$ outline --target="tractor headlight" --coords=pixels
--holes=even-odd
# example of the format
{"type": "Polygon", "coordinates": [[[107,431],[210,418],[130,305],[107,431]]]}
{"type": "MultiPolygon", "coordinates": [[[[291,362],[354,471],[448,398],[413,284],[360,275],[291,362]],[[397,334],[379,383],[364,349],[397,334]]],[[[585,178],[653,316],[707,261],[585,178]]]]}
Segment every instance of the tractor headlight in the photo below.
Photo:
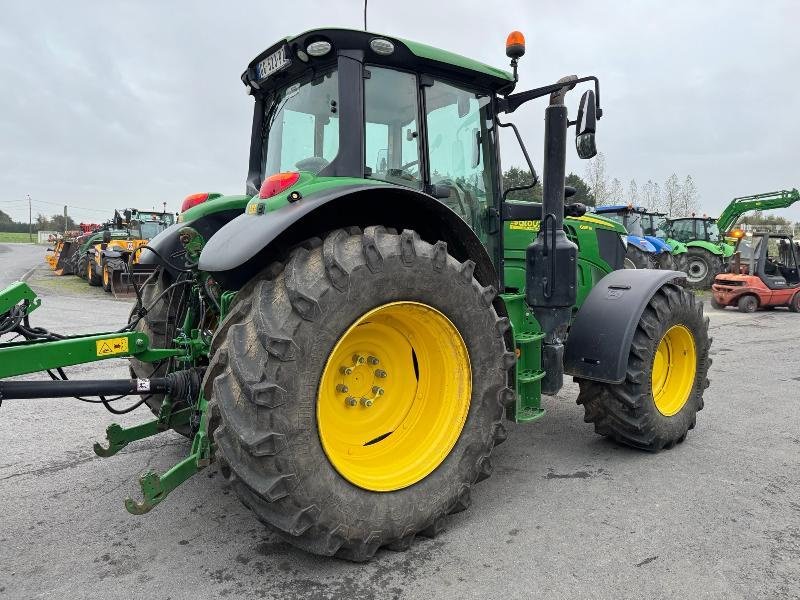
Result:
{"type": "Polygon", "coordinates": [[[628,245],[628,235],[620,235],[620,238],[625,248],[627,249],[628,245]]]}

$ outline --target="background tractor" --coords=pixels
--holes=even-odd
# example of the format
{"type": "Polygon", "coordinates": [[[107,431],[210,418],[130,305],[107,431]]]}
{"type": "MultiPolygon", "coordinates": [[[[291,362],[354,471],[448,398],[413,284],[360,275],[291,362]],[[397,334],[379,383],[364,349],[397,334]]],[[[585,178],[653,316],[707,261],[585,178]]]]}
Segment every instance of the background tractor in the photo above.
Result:
{"type": "Polygon", "coordinates": [[[712,286],[712,304],[715,308],[736,307],[742,312],[750,313],[760,309],[769,309],[781,306],[787,307],[794,312],[800,312],[800,281],[798,248],[790,235],[767,233],[746,234],[737,244],[736,250],[730,263],[729,273],[717,275],[712,286]]]}
{"type": "Polygon", "coordinates": [[[645,222],[652,225],[651,218],[645,208],[628,205],[614,205],[612,206],[598,206],[593,210],[598,214],[613,220],[623,225],[628,232],[627,245],[627,259],[637,268],[652,268],[671,269],[675,268],[671,247],[664,241],[654,236],[648,235],[645,230],[645,222]]]}
{"type": "Polygon", "coordinates": [[[126,508],[135,515],[149,511],[185,480],[215,459],[240,498],[259,518],[292,544],[318,554],[365,561],[380,548],[406,549],[417,535],[436,535],[448,515],[468,508],[474,485],[492,475],[491,450],[506,439],[505,419],[528,423],[542,418],[541,395],[558,393],[565,373],[576,378],[586,419],[600,435],[654,452],[683,441],[703,404],[710,340],[701,302],[677,283],[680,273],[663,270],[616,270],[598,280],[578,309],[578,249],[564,231],[564,216],[581,217],[586,207],[564,203],[567,127],[574,126],[579,157],[595,156],[595,126],[601,115],[598,78],[569,76],[553,84],[515,93],[517,60],[524,54],[524,38],[515,31],[506,42],[513,73],[416,42],[359,31],[323,28],[280,40],[254,59],[241,77],[255,104],[246,196],[193,195],[178,220],[141,249],[141,263],[158,267],[140,293],[128,326],[112,333],[62,338],[27,324],[39,301],[24,283],[0,293],[0,330],[22,334],[28,340],[0,346],[0,378],[49,368],[56,381],[0,381],[2,398],[90,396],[137,393],[158,416],[136,427],[109,426],[106,445],[94,450],[108,457],[133,442],[172,427],[193,439],[189,455],[167,472],[142,474],[142,501],[126,500],[126,508]],[[498,130],[522,104],[546,97],[542,204],[506,202],[502,188],[498,130]],[[524,291],[507,285],[504,266],[505,221],[540,221],[539,231],[526,248],[524,291]],[[122,380],[68,381],[63,366],[127,355],[135,378],[122,380]],[[568,118],[566,94],[580,84],[589,84],[573,121],[568,118]]]}
{"type": "Polygon", "coordinates": [[[686,245],[676,240],[669,238],[667,234],[667,214],[647,211],[642,213],[642,225],[645,238],[655,244],[663,244],[671,254],[675,270],[686,272],[687,267],[688,250],[686,245]]]}
{"type": "Polygon", "coordinates": [[[114,236],[110,229],[104,231],[100,242],[88,247],[86,255],[86,274],[89,284],[94,286],[101,285],[105,291],[118,295],[131,286],[136,277],[143,281],[154,271],[154,267],[139,264],[137,250],[146,245],[149,240],[175,222],[174,214],[168,212],[140,211],[136,209],[126,209],[121,212],[115,211],[113,225],[116,232],[125,232],[124,236],[120,235],[114,236]]]}
{"type": "Polygon", "coordinates": [[[735,198],[728,204],[718,219],[713,219],[705,216],[671,219],[667,220],[667,231],[671,244],[673,240],[684,243],[687,247],[687,282],[689,286],[698,289],[708,289],[715,279],[716,275],[723,271],[734,251],[734,245],[726,241],[726,235],[734,226],[739,217],[748,212],[768,210],[789,207],[800,199],[800,193],[795,189],[735,198]]]}

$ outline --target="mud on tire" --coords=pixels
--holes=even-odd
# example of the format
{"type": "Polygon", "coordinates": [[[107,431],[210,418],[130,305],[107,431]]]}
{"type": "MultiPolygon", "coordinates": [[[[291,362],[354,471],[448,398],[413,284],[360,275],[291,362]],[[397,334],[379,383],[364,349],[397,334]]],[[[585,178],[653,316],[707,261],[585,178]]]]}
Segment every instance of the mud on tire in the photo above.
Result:
{"type": "Polygon", "coordinates": [[[707,373],[712,361],[708,354],[711,340],[708,336],[708,318],[704,316],[702,303],[693,294],[674,284],[666,284],[654,295],[645,309],[638,323],[629,353],[625,380],[618,385],[575,378],[580,387],[577,403],[585,408],[585,422],[594,424],[595,432],[623,444],[650,451],[658,451],[682,442],[690,429],[694,428],[697,412],[703,408],[703,394],[709,383],[707,373]],[[696,371],[688,399],[677,414],[666,417],[656,407],[652,390],[651,379],[656,350],[665,332],[675,325],[683,325],[692,334],[696,353],[696,371]]]}
{"type": "Polygon", "coordinates": [[[229,314],[213,339],[211,363],[203,386],[211,410],[211,426],[222,470],[245,505],[288,542],[313,553],[360,561],[370,558],[380,547],[405,550],[417,535],[435,536],[447,515],[468,508],[472,486],[491,474],[490,451],[507,436],[501,422],[505,407],[513,401],[508,372],[515,360],[502,339],[509,320],[498,316],[492,304],[496,291],[475,281],[472,261],[460,262],[448,254],[445,242],[427,243],[411,230],[398,233],[376,225],[365,229],[341,229],[292,250],[285,265],[274,264],[239,291],[229,314]],[[316,407],[319,379],[333,346],[354,321],[375,307],[403,299],[425,303],[443,313],[456,326],[468,350],[472,369],[472,396],[464,427],[448,456],[431,473],[413,485],[390,492],[372,492],[347,482],[333,467],[322,446],[318,431],[316,407]]]}

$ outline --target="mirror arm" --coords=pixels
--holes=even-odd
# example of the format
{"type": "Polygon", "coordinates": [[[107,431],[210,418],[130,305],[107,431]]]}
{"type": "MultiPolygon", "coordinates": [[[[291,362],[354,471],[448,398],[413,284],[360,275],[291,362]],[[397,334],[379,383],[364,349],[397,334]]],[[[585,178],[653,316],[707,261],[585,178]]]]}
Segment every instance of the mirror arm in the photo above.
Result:
{"type": "Polygon", "coordinates": [[[508,194],[515,191],[531,189],[537,185],[539,181],[539,179],[517,127],[512,123],[501,123],[497,117],[495,121],[499,127],[510,127],[514,133],[521,149],[532,176],[532,184],[521,186],[511,187],[503,191],[502,201],[505,201],[508,194]]]}
{"type": "Polygon", "coordinates": [[[565,82],[561,82],[510,95],[499,100],[498,105],[498,111],[504,113],[509,114],[513,112],[523,104],[531,100],[542,97],[560,90],[565,87],[570,89],[580,83],[593,80],[595,89],[595,101],[598,120],[602,115],[602,110],[600,106],[599,80],[594,76],[588,76],[565,82]]]}

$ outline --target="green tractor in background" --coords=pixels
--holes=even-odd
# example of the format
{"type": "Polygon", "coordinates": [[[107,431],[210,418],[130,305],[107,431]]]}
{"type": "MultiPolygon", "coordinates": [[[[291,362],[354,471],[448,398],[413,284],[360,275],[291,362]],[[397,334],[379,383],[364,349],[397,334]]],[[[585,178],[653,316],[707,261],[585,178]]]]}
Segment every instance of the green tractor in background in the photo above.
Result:
{"type": "Polygon", "coordinates": [[[687,246],[687,284],[694,289],[709,289],[718,273],[722,273],[735,250],[735,246],[726,239],[740,216],[748,212],[768,210],[789,207],[800,199],[800,192],[796,189],[792,189],[735,198],[728,204],[719,218],[715,219],[706,216],[666,219],[666,229],[670,245],[680,242],[687,246]]]}
{"type": "Polygon", "coordinates": [[[142,501],[126,500],[126,508],[135,515],[149,511],[185,480],[215,460],[245,505],[290,543],[314,553],[365,561],[380,548],[406,549],[417,535],[435,536],[448,515],[468,508],[474,485],[492,474],[491,450],[506,439],[504,420],[530,422],[542,418],[541,395],[558,393],[565,373],[576,378],[586,419],[600,435],[652,452],[683,442],[701,408],[710,364],[708,326],[701,302],[679,285],[676,271],[588,269],[591,290],[580,281],[580,260],[612,262],[625,250],[617,234],[599,234],[597,252],[580,252],[564,228],[564,217],[583,217],[584,206],[565,203],[565,167],[568,126],[575,126],[578,156],[594,157],[596,120],[602,116],[597,78],[568,76],[551,85],[515,93],[517,60],[524,54],[524,38],[514,31],[506,43],[514,74],[430,46],[362,31],[323,28],[280,40],[252,61],[241,78],[255,101],[246,196],[197,195],[188,200],[178,222],[150,241],[139,262],[158,267],[142,291],[126,328],[111,333],[61,338],[26,325],[39,300],[23,282],[0,293],[0,332],[21,333],[28,340],[0,346],[0,378],[114,357],[130,357],[134,379],[88,381],[50,381],[0,381],[0,398],[23,398],[139,394],[158,416],[136,427],[109,426],[107,445],[94,447],[99,456],[110,456],[134,441],[173,427],[193,440],[189,455],[167,472],[142,475],[142,501]],[[546,97],[542,204],[504,201],[498,134],[502,118],[529,101],[546,97]],[[540,222],[534,240],[526,230],[525,255],[506,267],[505,222],[540,222]],[[564,98],[576,85],[589,83],[572,122],[564,98]]]}

